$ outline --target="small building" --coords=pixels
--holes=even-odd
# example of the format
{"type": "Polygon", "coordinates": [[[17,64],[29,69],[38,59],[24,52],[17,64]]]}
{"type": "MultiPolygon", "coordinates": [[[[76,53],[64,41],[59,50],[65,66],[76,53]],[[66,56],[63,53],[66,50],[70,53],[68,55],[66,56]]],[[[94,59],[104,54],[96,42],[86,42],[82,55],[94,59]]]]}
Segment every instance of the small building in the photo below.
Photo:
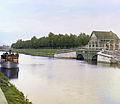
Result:
{"type": "Polygon", "coordinates": [[[111,31],[108,32],[104,31],[93,31],[91,35],[89,40],[88,45],[89,48],[93,48],[97,49],[98,47],[98,49],[111,50],[116,50],[120,49],[120,40],[118,36],[114,33],[111,31]]]}

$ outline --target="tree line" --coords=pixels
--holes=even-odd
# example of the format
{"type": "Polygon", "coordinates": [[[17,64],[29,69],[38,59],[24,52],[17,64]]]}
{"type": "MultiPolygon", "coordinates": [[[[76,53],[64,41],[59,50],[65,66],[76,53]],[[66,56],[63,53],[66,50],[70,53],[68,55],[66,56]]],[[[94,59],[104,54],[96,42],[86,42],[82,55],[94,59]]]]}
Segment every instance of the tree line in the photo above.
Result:
{"type": "Polygon", "coordinates": [[[55,48],[53,49],[58,48],[71,48],[80,47],[86,45],[88,43],[90,36],[85,34],[86,33],[80,33],[78,36],[74,34],[67,35],[69,34],[62,35],[64,34],[58,34],[58,35],[51,32],[50,32],[46,38],[45,36],[40,38],[36,38],[34,35],[31,39],[32,40],[28,40],[24,41],[21,39],[17,41],[18,42],[12,44],[11,46],[12,48],[21,49],[30,49],[28,48],[32,49],[45,48],[55,48]]]}

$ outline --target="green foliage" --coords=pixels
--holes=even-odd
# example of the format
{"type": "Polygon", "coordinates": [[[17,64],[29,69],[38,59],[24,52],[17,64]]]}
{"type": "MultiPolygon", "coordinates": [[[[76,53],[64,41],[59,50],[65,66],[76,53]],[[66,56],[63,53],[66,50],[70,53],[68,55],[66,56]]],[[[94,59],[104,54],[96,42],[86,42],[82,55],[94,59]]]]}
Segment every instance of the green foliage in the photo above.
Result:
{"type": "Polygon", "coordinates": [[[12,49],[13,52],[16,52],[23,53],[31,55],[44,56],[53,57],[55,53],[67,52],[80,50],[78,49],[74,49],[76,48],[72,49],[12,49]]]}
{"type": "Polygon", "coordinates": [[[15,86],[10,83],[7,78],[8,77],[5,77],[0,71],[0,86],[5,95],[8,102],[8,104],[31,104],[33,103],[29,102],[29,100],[25,98],[23,93],[17,90],[15,86]]]}
{"type": "Polygon", "coordinates": [[[52,48],[56,49],[61,48],[59,49],[67,48],[65,49],[79,47],[83,46],[87,44],[89,39],[89,35],[87,35],[84,33],[79,34],[79,36],[78,36],[74,34],[69,34],[71,35],[65,34],[66,35],[60,34],[57,35],[51,32],[50,32],[47,37],[43,37],[39,38],[39,39],[34,36],[31,38],[31,40],[22,41],[21,39],[16,42],[17,43],[12,44],[11,48],[12,46],[12,48],[21,49],[27,49],[25,48],[29,49],[33,49],[48,48],[52,48]]]}
{"type": "Polygon", "coordinates": [[[0,46],[0,49],[9,49],[10,47],[6,45],[2,45],[4,46],[0,46]]]}

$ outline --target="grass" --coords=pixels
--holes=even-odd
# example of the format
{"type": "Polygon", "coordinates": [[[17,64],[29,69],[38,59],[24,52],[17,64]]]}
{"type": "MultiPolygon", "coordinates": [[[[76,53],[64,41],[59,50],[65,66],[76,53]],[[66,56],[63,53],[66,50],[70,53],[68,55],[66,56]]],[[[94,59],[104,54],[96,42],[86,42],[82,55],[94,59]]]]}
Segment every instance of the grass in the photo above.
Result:
{"type": "Polygon", "coordinates": [[[27,98],[25,98],[24,94],[16,89],[16,87],[9,82],[7,77],[5,76],[4,75],[4,74],[0,72],[0,86],[5,95],[8,102],[8,104],[33,104],[30,102],[29,101],[27,98]]]}
{"type": "Polygon", "coordinates": [[[55,53],[65,52],[76,51],[80,49],[12,49],[12,51],[22,53],[33,55],[42,56],[53,57],[55,53]]]}

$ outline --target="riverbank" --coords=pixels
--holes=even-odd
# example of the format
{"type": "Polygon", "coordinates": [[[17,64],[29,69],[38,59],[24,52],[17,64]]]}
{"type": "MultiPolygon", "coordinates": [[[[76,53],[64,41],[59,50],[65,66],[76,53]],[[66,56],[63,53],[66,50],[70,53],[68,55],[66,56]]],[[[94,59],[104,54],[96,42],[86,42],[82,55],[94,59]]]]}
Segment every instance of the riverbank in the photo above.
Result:
{"type": "Polygon", "coordinates": [[[67,52],[76,51],[80,49],[12,49],[13,52],[23,53],[26,54],[40,56],[53,57],[54,57],[55,52],[56,53],[67,52]]]}
{"type": "Polygon", "coordinates": [[[17,88],[9,82],[7,77],[5,76],[4,75],[4,74],[0,72],[0,86],[7,100],[8,104],[33,104],[30,102],[29,101],[27,98],[26,99],[23,93],[17,90],[17,88]]]}

